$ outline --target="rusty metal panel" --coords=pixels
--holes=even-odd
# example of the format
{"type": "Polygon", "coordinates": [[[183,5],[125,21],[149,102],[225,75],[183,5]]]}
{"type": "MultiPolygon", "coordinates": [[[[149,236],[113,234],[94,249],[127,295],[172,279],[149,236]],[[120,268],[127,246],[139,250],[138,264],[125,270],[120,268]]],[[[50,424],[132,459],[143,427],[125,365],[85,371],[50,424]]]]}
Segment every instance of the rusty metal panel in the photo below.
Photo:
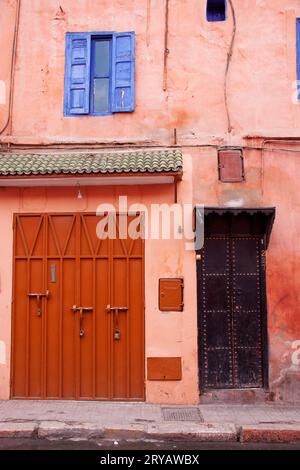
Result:
{"type": "Polygon", "coordinates": [[[183,298],[183,294],[184,284],[182,278],[165,278],[163,279],[159,279],[159,309],[162,311],[183,311],[183,305],[184,307],[183,298]]]}
{"type": "Polygon", "coordinates": [[[244,180],[244,165],[242,151],[240,150],[219,150],[218,155],[219,179],[223,182],[240,182],[244,180]]]}
{"type": "Polygon", "coordinates": [[[182,362],[181,357],[148,357],[147,360],[147,380],[182,380],[182,362]]]}
{"type": "Polygon", "coordinates": [[[99,240],[96,235],[96,226],[100,219],[93,214],[47,214],[30,216],[23,214],[14,217],[14,289],[12,366],[12,396],[16,398],[73,399],[121,399],[135,400],[144,398],[144,245],[142,240],[99,240]]]}

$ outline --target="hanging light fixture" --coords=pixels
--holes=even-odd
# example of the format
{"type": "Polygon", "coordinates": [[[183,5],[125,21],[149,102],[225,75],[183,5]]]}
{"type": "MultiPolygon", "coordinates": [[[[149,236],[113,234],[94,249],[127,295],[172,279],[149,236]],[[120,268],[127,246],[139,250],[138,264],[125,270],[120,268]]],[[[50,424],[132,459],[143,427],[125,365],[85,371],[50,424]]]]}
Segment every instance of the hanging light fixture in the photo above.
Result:
{"type": "Polygon", "coordinates": [[[77,182],[77,197],[78,199],[82,199],[83,196],[82,196],[80,184],[81,183],[77,182]]]}

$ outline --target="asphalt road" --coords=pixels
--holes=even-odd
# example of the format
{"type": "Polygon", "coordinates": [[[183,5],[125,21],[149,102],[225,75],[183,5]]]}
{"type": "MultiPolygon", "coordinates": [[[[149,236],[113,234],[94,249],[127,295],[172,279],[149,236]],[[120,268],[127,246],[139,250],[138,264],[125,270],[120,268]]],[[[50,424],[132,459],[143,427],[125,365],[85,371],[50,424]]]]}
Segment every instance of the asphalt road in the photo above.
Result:
{"type": "MultiPolygon", "coordinates": [[[[38,439],[0,438],[0,450],[77,450],[119,450],[186,450],[296,450],[300,451],[300,443],[288,444],[266,444],[260,443],[242,444],[237,442],[231,443],[204,443],[192,441],[130,441],[108,441],[100,440],[96,442],[92,441],[74,441],[76,440],[53,441],[38,439]]],[[[0,453],[0,462],[1,460],[1,451],[0,453]]]]}

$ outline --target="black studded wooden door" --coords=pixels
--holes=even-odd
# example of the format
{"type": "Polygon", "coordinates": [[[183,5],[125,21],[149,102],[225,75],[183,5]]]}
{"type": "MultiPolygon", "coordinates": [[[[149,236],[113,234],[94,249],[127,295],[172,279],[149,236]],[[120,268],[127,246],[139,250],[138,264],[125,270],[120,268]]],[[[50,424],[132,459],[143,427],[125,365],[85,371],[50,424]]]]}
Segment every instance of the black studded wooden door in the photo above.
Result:
{"type": "Polygon", "coordinates": [[[267,379],[267,373],[266,348],[267,344],[266,323],[265,292],[265,239],[259,236],[235,236],[231,233],[223,236],[206,236],[203,249],[201,251],[201,259],[197,264],[198,292],[198,326],[199,348],[199,364],[201,387],[202,391],[208,389],[243,388],[265,387],[267,379]]]}

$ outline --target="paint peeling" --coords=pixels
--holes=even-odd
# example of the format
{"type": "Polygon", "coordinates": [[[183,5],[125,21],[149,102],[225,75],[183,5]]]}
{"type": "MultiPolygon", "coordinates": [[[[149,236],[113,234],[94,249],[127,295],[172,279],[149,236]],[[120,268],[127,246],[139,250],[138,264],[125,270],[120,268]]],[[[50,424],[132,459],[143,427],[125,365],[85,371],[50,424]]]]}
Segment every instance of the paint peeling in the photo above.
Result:
{"type": "Polygon", "coordinates": [[[300,378],[300,340],[295,340],[293,341],[286,341],[285,344],[288,349],[284,352],[282,356],[282,361],[288,365],[280,370],[278,378],[272,382],[272,388],[278,387],[283,385],[286,381],[291,382],[290,376],[295,376],[297,379],[300,378]]]}
{"type": "Polygon", "coordinates": [[[240,199],[230,200],[225,203],[226,208],[227,207],[234,207],[232,208],[238,207],[242,207],[244,202],[243,198],[238,198],[240,199]]]}
{"type": "Polygon", "coordinates": [[[293,342],[291,348],[296,351],[294,351],[292,352],[291,359],[292,365],[296,366],[300,366],[300,340],[297,340],[293,342]]]}
{"type": "Polygon", "coordinates": [[[121,91],[121,107],[124,108],[125,104],[124,105],[125,91],[123,88],[121,91]]]}

